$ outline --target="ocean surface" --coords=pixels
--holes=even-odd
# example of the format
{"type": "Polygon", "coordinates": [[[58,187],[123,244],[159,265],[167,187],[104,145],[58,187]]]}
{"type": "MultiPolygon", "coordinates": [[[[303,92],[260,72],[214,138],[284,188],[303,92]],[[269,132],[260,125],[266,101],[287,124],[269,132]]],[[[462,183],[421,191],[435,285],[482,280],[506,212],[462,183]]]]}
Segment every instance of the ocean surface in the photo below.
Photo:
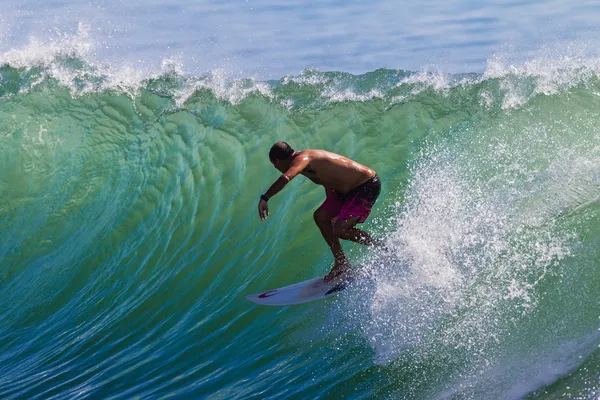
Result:
{"type": "Polygon", "coordinates": [[[276,2],[8,1],[0,14],[0,399],[596,399],[600,392],[600,71],[600,4],[591,1],[473,2],[276,2]],[[260,307],[243,296],[322,275],[332,267],[332,257],[314,223],[313,212],[323,200],[323,189],[300,176],[269,202],[271,218],[261,223],[256,208],[259,197],[279,175],[268,161],[269,147],[281,139],[298,149],[323,147],[376,169],[383,182],[382,194],[364,228],[389,244],[391,257],[346,241],[343,246],[363,280],[331,299],[294,307],[260,307]]]}

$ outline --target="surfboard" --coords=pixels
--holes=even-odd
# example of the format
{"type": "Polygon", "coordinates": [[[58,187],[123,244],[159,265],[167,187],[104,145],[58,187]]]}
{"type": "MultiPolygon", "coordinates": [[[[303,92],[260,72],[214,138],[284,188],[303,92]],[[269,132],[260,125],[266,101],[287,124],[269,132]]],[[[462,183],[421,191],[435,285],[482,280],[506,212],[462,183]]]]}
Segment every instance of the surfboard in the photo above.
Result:
{"type": "Polygon", "coordinates": [[[269,290],[264,292],[245,296],[249,301],[262,305],[269,306],[283,306],[296,305],[315,301],[332,296],[347,288],[352,281],[348,280],[340,282],[331,282],[331,284],[325,283],[323,275],[321,276],[287,286],[276,289],[269,290]]]}

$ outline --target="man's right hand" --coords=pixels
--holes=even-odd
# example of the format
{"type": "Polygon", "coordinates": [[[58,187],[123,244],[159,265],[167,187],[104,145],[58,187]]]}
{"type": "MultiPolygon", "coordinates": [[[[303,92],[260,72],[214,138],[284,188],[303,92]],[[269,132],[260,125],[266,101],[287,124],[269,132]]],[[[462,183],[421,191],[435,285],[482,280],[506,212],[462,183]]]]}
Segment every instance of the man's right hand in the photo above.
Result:
{"type": "Polygon", "coordinates": [[[258,205],[258,210],[259,216],[261,220],[265,220],[269,215],[268,207],[268,203],[264,199],[260,199],[258,205]]]}

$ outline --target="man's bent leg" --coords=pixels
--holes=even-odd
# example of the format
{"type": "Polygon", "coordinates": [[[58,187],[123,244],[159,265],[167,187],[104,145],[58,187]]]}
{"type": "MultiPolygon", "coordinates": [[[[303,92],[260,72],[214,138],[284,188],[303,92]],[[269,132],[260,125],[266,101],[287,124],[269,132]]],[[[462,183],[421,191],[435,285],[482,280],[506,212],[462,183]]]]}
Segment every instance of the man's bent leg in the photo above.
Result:
{"type": "Polygon", "coordinates": [[[350,227],[352,228],[347,228],[341,232],[340,239],[352,241],[357,243],[371,247],[383,247],[385,246],[384,242],[378,239],[373,238],[370,234],[355,227],[350,227]]]}
{"type": "Polygon", "coordinates": [[[349,263],[343,251],[339,238],[335,235],[332,220],[333,216],[326,210],[321,208],[314,212],[314,219],[322,234],[322,235],[330,248],[334,257],[334,269],[338,266],[342,266],[348,268],[349,263]]]}
{"type": "MultiPolygon", "coordinates": [[[[341,255],[339,258],[334,251],[335,264],[329,274],[326,275],[325,280],[327,282],[351,272],[350,264],[341,249],[341,244],[339,244],[339,238],[344,238],[344,236],[348,234],[346,230],[353,228],[360,218],[359,217],[345,220],[336,220],[330,219],[330,227],[331,231],[327,230],[332,234],[339,246],[339,250],[341,255]]],[[[356,238],[358,241],[358,237],[351,236],[356,238]]]]}

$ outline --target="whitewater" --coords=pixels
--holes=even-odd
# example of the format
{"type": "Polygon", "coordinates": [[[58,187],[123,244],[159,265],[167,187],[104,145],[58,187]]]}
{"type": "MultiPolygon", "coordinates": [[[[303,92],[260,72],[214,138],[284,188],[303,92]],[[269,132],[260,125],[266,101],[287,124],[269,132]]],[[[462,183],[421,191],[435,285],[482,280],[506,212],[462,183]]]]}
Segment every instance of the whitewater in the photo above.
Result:
{"type": "Polygon", "coordinates": [[[480,71],[449,72],[427,63],[412,69],[374,67],[358,73],[354,68],[306,68],[294,73],[234,73],[229,66],[190,71],[183,58],[155,56],[150,63],[118,62],[99,56],[94,24],[79,23],[74,32],[50,39],[35,35],[18,44],[5,30],[0,62],[0,395],[3,399],[147,398],[268,399],[344,398],[359,399],[512,399],[597,398],[600,384],[599,240],[600,236],[600,53],[582,43],[564,48],[546,48],[515,60],[510,51],[487,56],[480,71]],[[259,307],[245,300],[244,295],[290,284],[325,273],[332,265],[331,255],[313,221],[313,212],[323,200],[323,190],[300,176],[269,202],[271,218],[261,223],[255,208],[259,197],[279,175],[267,159],[270,145],[283,139],[296,148],[321,148],[340,153],[376,170],[382,181],[382,193],[365,228],[393,248],[393,260],[365,247],[343,243],[352,263],[364,280],[336,297],[296,307],[259,307]]]}

